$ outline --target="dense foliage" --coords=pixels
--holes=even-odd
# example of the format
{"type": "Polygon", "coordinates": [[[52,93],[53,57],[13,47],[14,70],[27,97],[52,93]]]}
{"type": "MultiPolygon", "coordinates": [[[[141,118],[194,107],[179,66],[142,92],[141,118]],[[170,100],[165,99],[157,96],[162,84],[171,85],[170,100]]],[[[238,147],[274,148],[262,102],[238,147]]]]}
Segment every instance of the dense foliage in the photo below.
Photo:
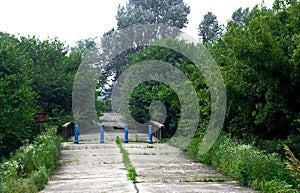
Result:
{"type": "MultiPolygon", "coordinates": [[[[210,152],[205,155],[199,155],[197,149],[199,144],[202,140],[203,130],[207,125],[210,113],[210,96],[205,82],[192,63],[183,56],[172,50],[153,46],[149,46],[144,50],[134,54],[131,58],[131,65],[144,61],[159,60],[167,62],[174,65],[187,75],[193,84],[199,99],[201,120],[195,140],[188,150],[201,161],[213,165],[239,180],[242,184],[250,186],[264,192],[275,192],[279,190],[296,187],[297,183],[292,179],[282,160],[284,158],[283,143],[288,144],[298,159],[300,154],[299,111],[300,100],[299,95],[299,79],[300,43],[299,39],[300,27],[300,2],[296,0],[291,1],[275,0],[272,10],[262,6],[255,6],[251,11],[239,9],[233,14],[232,21],[228,22],[222,34],[213,41],[203,42],[213,56],[220,68],[225,81],[227,93],[227,105],[226,118],[223,130],[231,135],[223,134],[210,152]],[[242,138],[243,142],[233,140],[229,138],[242,138]],[[280,154],[267,154],[276,152],[280,154]]],[[[144,122],[148,121],[150,117],[148,112],[151,102],[159,100],[165,104],[168,112],[164,137],[170,137],[177,127],[177,123],[180,118],[180,106],[172,90],[165,85],[154,81],[148,81],[136,87],[130,98],[131,114],[138,120],[144,122]]]]}
{"type": "Polygon", "coordinates": [[[33,125],[33,115],[37,112],[36,101],[37,94],[34,91],[31,86],[31,81],[25,72],[26,66],[32,64],[32,60],[30,58],[21,48],[18,40],[7,34],[0,33],[0,70],[1,68],[0,77],[0,128],[0,158],[3,156],[7,156],[10,152],[21,145],[23,139],[32,139],[37,133],[37,129],[33,125]]]}
{"type": "MultiPolygon", "coordinates": [[[[167,113],[166,121],[164,122],[165,128],[162,134],[164,138],[170,138],[176,131],[178,122],[180,118],[181,109],[181,105],[177,95],[172,88],[165,84],[160,82],[154,81],[149,81],[139,85],[139,86],[135,88],[131,96],[129,101],[131,113],[134,118],[142,123],[148,122],[151,118],[149,113],[149,109],[152,103],[159,101],[165,105],[167,113]]],[[[146,61],[154,61],[156,60],[169,63],[175,65],[181,71],[189,78],[193,85],[198,91],[197,93],[199,98],[201,98],[200,105],[202,110],[206,108],[209,102],[207,88],[205,81],[202,75],[198,69],[184,56],[182,54],[170,49],[163,47],[149,46],[145,51],[141,51],[137,53],[132,56],[131,65],[132,65],[146,61]]],[[[201,113],[201,118],[208,118],[206,113],[201,113]]],[[[170,45],[173,40],[169,40],[170,45]]],[[[155,121],[159,121],[159,117],[155,120],[155,121]]]]}
{"type": "Polygon", "coordinates": [[[150,0],[143,1],[137,0],[129,0],[125,7],[119,7],[116,18],[118,22],[118,29],[123,29],[135,25],[152,24],[156,24],[158,23],[163,24],[181,29],[185,27],[188,22],[187,16],[190,12],[190,8],[181,0],[166,0],[168,1],[150,0]]]}
{"type": "Polygon", "coordinates": [[[42,41],[34,37],[22,37],[18,38],[8,34],[0,33],[0,110],[0,158],[8,157],[11,152],[22,145],[24,140],[32,141],[38,133],[38,126],[34,122],[34,114],[42,112],[47,112],[50,116],[50,122],[47,124],[58,126],[67,121],[72,121],[72,95],[73,81],[75,74],[85,52],[80,44],[69,51],[65,45],[56,39],[42,41]]]}
{"type": "MultiPolygon", "coordinates": [[[[299,11],[300,5],[299,1],[275,1],[273,9],[255,7],[245,20],[244,24],[233,21],[228,23],[225,33],[220,41],[210,46],[210,50],[216,61],[221,67],[226,84],[228,99],[228,104],[227,115],[225,125],[225,130],[237,137],[246,138],[250,135],[258,137],[260,139],[287,139],[289,136],[297,140],[293,142],[299,144],[299,138],[294,136],[299,134],[299,101],[299,79],[299,63],[300,59],[299,55],[300,43],[299,39],[300,25],[299,11]],[[283,3],[287,6],[284,7],[276,6],[283,3]]],[[[295,148],[295,144],[291,145],[295,148]]]]}
{"type": "MultiPolygon", "coordinates": [[[[276,153],[269,154],[265,151],[259,149],[250,144],[246,144],[238,140],[233,139],[230,135],[223,133],[219,137],[217,141],[210,150],[206,154],[202,155],[198,154],[199,147],[199,143],[202,139],[201,136],[194,139],[187,149],[190,155],[203,163],[211,165],[228,175],[233,177],[241,183],[241,184],[266,193],[276,193],[280,190],[285,190],[292,189],[297,187],[297,183],[286,166],[280,155],[276,153]]],[[[289,192],[296,193],[297,190],[289,192]]]]}
{"type": "MultiPolygon", "coordinates": [[[[297,183],[292,177],[282,161],[284,143],[290,147],[289,160],[293,154],[296,161],[300,154],[300,37],[300,0],[275,0],[272,10],[259,5],[250,10],[241,8],[234,12],[231,19],[222,31],[213,13],[207,13],[199,26],[199,35],[202,42],[210,52],[219,66],[223,75],[227,92],[227,107],[224,131],[212,149],[204,155],[199,155],[199,145],[209,121],[211,108],[209,89],[201,73],[189,59],[174,50],[156,46],[135,47],[135,42],[131,42],[134,47],[121,53],[111,61],[97,85],[96,95],[100,94],[106,78],[113,75],[115,79],[127,68],[144,61],[159,60],[173,65],[186,75],[193,85],[198,97],[200,117],[197,135],[186,150],[200,161],[212,165],[237,179],[243,184],[265,192],[275,192],[297,187],[297,183]]],[[[38,131],[33,118],[37,112],[49,112],[52,125],[60,125],[67,120],[72,120],[72,86],[77,69],[88,50],[95,47],[95,43],[92,39],[78,42],[76,47],[69,49],[57,39],[42,41],[35,37],[16,37],[0,32],[0,159],[4,160],[0,166],[0,191],[25,192],[35,191],[42,188],[57,156],[59,140],[54,134],[54,130],[47,130],[44,135],[37,137],[38,131]],[[23,144],[26,144],[14,154],[13,152],[23,144]]],[[[187,23],[187,16],[190,10],[182,1],[130,0],[126,7],[119,7],[117,15],[118,29],[123,29],[133,25],[161,23],[182,29],[187,23]]],[[[155,81],[148,81],[137,86],[131,94],[129,102],[131,114],[138,121],[144,123],[150,119],[149,108],[153,102],[159,101],[165,104],[167,113],[163,138],[172,137],[181,118],[181,106],[177,95],[168,85],[155,81]]],[[[103,52],[108,54],[121,43],[107,38],[110,34],[119,35],[112,29],[103,36],[102,43],[109,46],[103,48],[103,52]]],[[[103,108],[103,103],[96,102],[98,110],[103,108]]],[[[294,176],[298,177],[298,173],[293,172],[294,176]]],[[[88,116],[84,113],[77,116],[88,116]]]]}
{"type": "Polygon", "coordinates": [[[36,111],[35,104],[35,100],[36,94],[34,93],[27,80],[26,80],[20,75],[6,75],[0,79],[0,101],[1,99],[0,108],[1,108],[0,115],[0,157],[9,155],[10,152],[21,145],[23,140],[27,139],[31,140],[36,135],[38,130],[33,124],[33,118],[36,111]]]}
{"type": "Polygon", "coordinates": [[[26,73],[32,81],[31,85],[34,91],[38,94],[37,103],[38,108],[45,112],[49,112],[51,117],[63,116],[71,112],[72,97],[71,92],[72,94],[73,79],[81,60],[73,59],[74,55],[75,54],[67,55],[68,49],[59,41],[55,39],[42,41],[36,38],[27,38],[23,37],[20,41],[20,46],[26,55],[28,55],[32,61],[32,63],[26,65],[26,73]]]}
{"type": "Polygon", "coordinates": [[[61,138],[56,135],[56,129],[50,129],[42,135],[35,138],[33,144],[27,144],[23,146],[14,153],[8,160],[4,160],[0,165],[0,193],[23,193],[36,192],[44,188],[44,187],[48,181],[49,176],[52,172],[59,154],[60,148],[60,144],[61,138]]]}
{"type": "Polygon", "coordinates": [[[202,22],[200,23],[198,28],[199,34],[198,34],[203,44],[210,43],[214,42],[219,39],[222,29],[221,27],[218,23],[217,17],[211,12],[208,12],[208,13],[204,15],[202,22]]]}
{"type": "MultiPolygon", "coordinates": [[[[129,0],[126,4],[126,6],[119,6],[116,17],[117,23],[117,30],[125,30],[133,26],[140,25],[155,25],[162,24],[166,26],[170,26],[177,29],[181,29],[185,28],[188,23],[187,17],[190,12],[190,7],[185,4],[183,0],[163,0],[165,1],[157,0],[129,0]]],[[[126,41],[126,45],[132,45],[130,49],[124,51],[117,56],[106,66],[106,73],[110,76],[115,80],[117,80],[122,72],[127,68],[130,61],[126,58],[139,50],[142,50],[146,47],[142,46],[138,47],[136,46],[137,42],[128,42],[130,38],[121,40],[122,41],[126,41]]],[[[114,42],[112,39],[106,37],[114,37],[118,36],[119,31],[113,29],[104,34],[102,41],[103,51],[109,55],[112,50],[116,50],[120,48],[121,41],[114,42]]],[[[163,31],[158,28],[154,31],[157,33],[156,36],[159,37],[163,31]]],[[[110,90],[108,90],[108,96],[110,96],[110,90]]],[[[139,34],[144,32],[138,31],[139,34]]]]}
{"type": "MultiPolygon", "coordinates": [[[[274,3],[274,9],[267,9],[264,7],[255,7],[251,13],[246,11],[245,12],[244,22],[232,21],[227,24],[226,31],[219,41],[209,44],[205,44],[219,65],[224,76],[228,98],[228,105],[225,125],[223,129],[236,137],[253,140],[254,139],[267,139],[271,140],[278,139],[286,139],[290,136],[293,140],[297,140],[299,124],[299,76],[299,41],[300,21],[298,11],[300,6],[298,1],[291,1],[290,4],[283,7],[276,6],[280,1],[274,3]]],[[[152,60],[159,60],[171,63],[187,74],[188,78],[193,82],[198,93],[201,93],[206,87],[200,74],[187,59],[175,52],[164,48],[160,48],[149,46],[146,50],[138,53],[133,56],[131,62],[133,64],[143,61],[152,60]]],[[[139,107],[148,107],[151,101],[158,99],[156,95],[150,94],[152,89],[162,92],[167,88],[158,89],[152,86],[143,84],[132,95],[132,104],[139,103],[139,107]],[[141,90],[145,90],[143,97],[135,97],[136,93],[141,96],[141,90]],[[154,96],[150,99],[148,96],[154,96]]],[[[176,109],[181,107],[169,98],[166,101],[166,96],[173,96],[170,90],[160,97],[163,103],[169,101],[176,109]]],[[[148,115],[144,114],[138,118],[142,120],[147,120],[148,115]]],[[[200,98],[209,102],[208,96],[200,98]]],[[[132,115],[140,110],[133,110],[132,115]]],[[[209,114],[208,107],[206,113],[209,114]]],[[[150,83],[156,86],[157,84],[150,83]]]]}

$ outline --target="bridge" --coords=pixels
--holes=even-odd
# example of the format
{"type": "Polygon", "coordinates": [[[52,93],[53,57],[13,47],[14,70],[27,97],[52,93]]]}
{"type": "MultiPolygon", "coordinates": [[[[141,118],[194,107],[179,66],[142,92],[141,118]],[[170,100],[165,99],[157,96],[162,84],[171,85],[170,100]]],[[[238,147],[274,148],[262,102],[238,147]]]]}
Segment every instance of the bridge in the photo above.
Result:
{"type": "Polygon", "coordinates": [[[237,182],[208,166],[191,159],[183,151],[164,143],[158,143],[158,139],[153,137],[154,144],[147,144],[148,135],[144,133],[135,133],[129,129],[129,143],[122,143],[123,147],[127,152],[132,165],[135,169],[137,174],[137,181],[134,182],[128,179],[122,155],[119,148],[116,143],[116,137],[123,138],[124,134],[122,129],[117,128],[118,124],[113,114],[109,113],[105,113],[103,117],[103,123],[105,126],[105,143],[99,143],[99,130],[94,130],[79,135],[79,144],[76,144],[72,141],[62,143],[62,148],[60,157],[58,161],[58,166],[49,181],[47,185],[41,192],[44,193],[54,193],[58,192],[73,193],[77,192],[122,193],[158,193],[175,192],[190,193],[194,192],[213,193],[221,192],[226,193],[251,193],[255,191],[239,185],[237,182]]]}

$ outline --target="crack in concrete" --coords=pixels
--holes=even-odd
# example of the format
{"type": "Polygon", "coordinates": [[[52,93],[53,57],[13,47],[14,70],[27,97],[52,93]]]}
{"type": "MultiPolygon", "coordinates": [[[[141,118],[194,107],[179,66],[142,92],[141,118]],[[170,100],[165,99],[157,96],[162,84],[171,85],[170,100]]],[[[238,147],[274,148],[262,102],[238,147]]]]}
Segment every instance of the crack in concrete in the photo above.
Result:
{"type": "Polygon", "coordinates": [[[139,193],[139,190],[136,184],[137,183],[134,183],[134,187],[136,191],[136,193],[139,193]]]}

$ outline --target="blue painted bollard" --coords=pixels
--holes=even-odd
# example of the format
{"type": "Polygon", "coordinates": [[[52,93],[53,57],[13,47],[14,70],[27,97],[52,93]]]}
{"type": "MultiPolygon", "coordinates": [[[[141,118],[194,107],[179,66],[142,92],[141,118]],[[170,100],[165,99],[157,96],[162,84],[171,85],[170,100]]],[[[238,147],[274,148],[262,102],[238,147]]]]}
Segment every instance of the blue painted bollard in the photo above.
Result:
{"type": "Polygon", "coordinates": [[[153,143],[152,138],[152,125],[149,125],[148,128],[148,143],[151,144],[153,143]]]}
{"type": "Polygon", "coordinates": [[[77,144],[79,143],[78,138],[78,132],[79,134],[78,129],[78,125],[75,125],[74,128],[74,143],[77,144]]]}
{"type": "Polygon", "coordinates": [[[104,124],[101,124],[100,127],[100,143],[104,143],[104,124]]]}
{"type": "Polygon", "coordinates": [[[128,143],[128,126],[126,123],[124,130],[124,143],[128,143]]]}

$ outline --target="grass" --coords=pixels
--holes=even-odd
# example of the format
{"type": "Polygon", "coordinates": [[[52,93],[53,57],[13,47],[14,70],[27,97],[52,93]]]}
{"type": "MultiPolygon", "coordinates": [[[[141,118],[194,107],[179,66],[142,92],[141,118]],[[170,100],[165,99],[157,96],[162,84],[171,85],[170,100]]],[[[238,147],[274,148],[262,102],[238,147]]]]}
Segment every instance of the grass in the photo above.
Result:
{"type": "Polygon", "coordinates": [[[275,153],[269,154],[257,148],[250,144],[243,144],[242,142],[232,139],[224,133],[219,136],[217,141],[209,151],[203,155],[199,155],[199,145],[202,140],[202,137],[195,138],[190,144],[187,149],[188,153],[198,160],[198,161],[212,166],[237,180],[241,184],[266,193],[276,193],[281,190],[288,190],[294,188],[297,184],[296,180],[291,176],[291,172],[287,169],[285,163],[279,155],[275,153]]]}
{"type": "Polygon", "coordinates": [[[74,139],[73,138],[69,138],[63,141],[64,142],[74,142],[74,139]]]}
{"type": "Polygon", "coordinates": [[[196,177],[189,179],[181,179],[180,182],[223,182],[227,181],[223,178],[219,177],[215,178],[217,177],[205,176],[207,177],[200,178],[196,178],[196,177]]]}
{"type": "Polygon", "coordinates": [[[148,145],[144,148],[154,148],[154,146],[152,145],[148,145]]]}
{"type": "Polygon", "coordinates": [[[136,142],[147,143],[148,141],[144,139],[135,139],[129,138],[128,141],[131,142],[136,142]]]}
{"type": "Polygon", "coordinates": [[[0,165],[0,192],[11,193],[28,193],[37,192],[40,190],[42,190],[47,183],[49,177],[52,173],[54,169],[55,165],[57,159],[59,154],[60,148],[61,137],[56,135],[56,129],[53,128],[48,130],[43,134],[37,137],[34,141],[34,143],[25,145],[18,149],[15,153],[11,155],[10,159],[3,161],[0,165]]]}
{"type": "Polygon", "coordinates": [[[79,162],[79,157],[71,157],[73,158],[66,159],[62,159],[57,161],[57,164],[60,165],[67,164],[65,163],[79,162]]]}
{"type": "Polygon", "coordinates": [[[295,178],[298,183],[298,187],[296,188],[284,190],[280,190],[279,192],[300,192],[300,161],[296,158],[294,154],[287,145],[284,145],[284,148],[287,160],[286,164],[288,169],[291,171],[291,175],[295,178]]]}
{"type": "Polygon", "coordinates": [[[129,155],[158,155],[155,153],[151,153],[145,152],[143,153],[133,153],[129,155]]]}
{"type": "Polygon", "coordinates": [[[127,171],[127,176],[133,183],[137,183],[137,176],[138,176],[134,166],[131,163],[128,152],[126,151],[122,145],[122,144],[118,136],[117,135],[116,143],[119,148],[121,153],[122,153],[122,157],[125,167],[127,171]]]}

